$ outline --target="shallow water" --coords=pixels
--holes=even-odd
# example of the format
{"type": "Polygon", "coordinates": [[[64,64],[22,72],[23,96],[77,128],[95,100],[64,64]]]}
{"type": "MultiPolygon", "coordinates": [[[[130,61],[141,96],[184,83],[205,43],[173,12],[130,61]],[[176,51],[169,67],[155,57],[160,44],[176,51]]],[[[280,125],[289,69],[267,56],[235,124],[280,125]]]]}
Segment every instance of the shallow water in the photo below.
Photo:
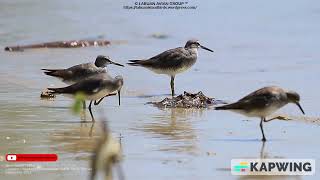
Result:
{"type": "MultiPolygon", "coordinates": [[[[135,1],[96,2],[80,1],[1,0],[0,5],[0,50],[6,46],[48,41],[90,38],[102,35],[107,39],[128,41],[127,43],[114,45],[109,47],[76,49],[46,49],[12,53],[0,51],[0,58],[2,62],[0,69],[0,153],[1,161],[0,179],[44,179],[87,179],[91,155],[100,131],[100,124],[80,123],[83,118],[72,113],[70,109],[73,100],[60,96],[53,101],[39,100],[40,91],[49,86],[63,86],[64,84],[53,78],[44,76],[39,69],[47,67],[59,68],[93,60],[99,54],[108,55],[120,63],[126,63],[127,59],[146,58],[169,48],[183,45],[187,39],[197,38],[206,46],[216,51],[212,53],[200,50],[198,62],[190,70],[176,77],[176,90],[180,95],[185,90],[192,92],[202,91],[206,95],[231,102],[258,88],[268,85],[276,85],[295,90],[301,94],[302,104],[308,117],[316,118],[320,116],[317,105],[319,88],[320,28],[320,3],[316,1],[268,1],[264,2],[242,1],[211,1],[191,2],[199,6],[197,10],[165,11],[151,10],[129,11],[121,7],[135,1]],[[60,156],[58,163],[36,164],[38,171],[18,175],[11,165],[3,160],[3,156],[8,153],[56,153],[60,156]],[[149,36],[154,33],[163,33],[168,35],[168,39],[154,39],[149,36]],[[42,170],[50,167],[61,167],[55,170],[42,170]],[[63,170],[62,167],[75,169],[63,170]]],[[[122,106],[117,107],[117,97],[111,97],[93,109],[96,117],[106,116],[113,134],[117,139],[121,133],[124,158],[123,165],[127,179],[254,179],[258,177],[246,177],[232,176],[230,172],[230,162],[232,158],[257,158],[261,156],[291,158],[306,158],[319,159],[320,146],[317,138],[320,134],[318,124],[295,121],[275,121],[265,124],[265,132],[268,139],[264,147],[260,140],[259,121],[228,112],[218,112],[211,109],[203,110],[161,109],[145,104],[146,102],[163,99],[170,91],[168,77],[154,74],[142,68],[128,67],[123,68],[109,66],[111,75],[122,74],[126,80],[123,90],[122,106]]],[[[293,105],[288,105],[279,112],[301,118],[301,112],[293,105]]],[[[285,177],[262,177],[266,179],[319,179],[319,168],[317,167],[315,176],[285,177]]],[[[85,118],[90,120],[89,112],[86,112],[85,118]]]]}

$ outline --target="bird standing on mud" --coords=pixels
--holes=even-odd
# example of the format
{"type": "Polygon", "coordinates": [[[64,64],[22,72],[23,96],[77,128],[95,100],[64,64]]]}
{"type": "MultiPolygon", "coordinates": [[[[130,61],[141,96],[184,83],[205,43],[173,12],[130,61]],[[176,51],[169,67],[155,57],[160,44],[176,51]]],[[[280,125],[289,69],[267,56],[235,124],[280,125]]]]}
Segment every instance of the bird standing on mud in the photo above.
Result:
{"type": "Polygon", "coordinates": [[[143,60],[128,60],[131,61],[127,64],[134,66],[139,66],[144,67],[156,73],[169,75],[171,78],[171,93],[173,97],[175,93],[174,85],[174,81],[176,74],[183,72],[189,69],[193,65],[194,65],[197,59],[198,53],[198,49],[201,48],[212,52],[214,51],[201,45],[198,40],[188,40],[184,47],[180,47],[168,50],[149,59],[143,60]]]}
{"type": "Polygon", "coordinates": [[[260,127],[262,134],[262,141],[266,141],[263,129],[263,122],[267,122],[272,120],[266,120],[266,117],[270,115],[276,111],[289,103],[294,103],[299,107],[303,114],[305,114],[299,102],[300,98],[299,94],[293,91],[283,89],[279,87],[273,86],[268,86],[270,87],[265,87],[258,90],[246,96],[238,101],[234,103],[214,108],[217,110],[229,110],[250,117],[260,117],[261,119],[260,123],[260,127]]]}
{"type": "Polygon", "coordinates": [[[84,96],[86,100],[90,100],[89,109],[90,114],[93,122],[94,121],[95,121],[92,113],[91,106],[93,101],[94,101],[94,105],[98,105],[103,99],[105,96],[116,95],[112,93],[116,92],[118,93],[119,107],[120,105],[120,91],[123,85],[123,80],[122,76],[117,76],[113,78],[109,76],[105,73],[101,73],[103,74],[96,75],[78,82],[72,85],[66,87],[60,88],[48,88],[49,92],[55,94],[61,94],[74,96],[78,94],[79,93],[83,93],[84,96]]]}

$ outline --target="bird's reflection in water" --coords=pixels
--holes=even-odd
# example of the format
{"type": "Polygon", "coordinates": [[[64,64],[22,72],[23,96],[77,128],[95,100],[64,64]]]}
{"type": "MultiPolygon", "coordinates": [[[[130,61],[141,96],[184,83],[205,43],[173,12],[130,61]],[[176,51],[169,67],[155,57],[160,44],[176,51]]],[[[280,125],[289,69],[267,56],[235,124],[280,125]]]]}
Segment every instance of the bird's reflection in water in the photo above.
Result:
{"type": "MultiPolygon", "coordinates": [[[[61,152],[75,153],[90,153],[94,151],[94,149],[96,146],[98,141],[102,134],[102,132],[99,127],[98,124],[94,123],[79,123],[81,124],[76,124],[70,128],[66,129],[61,129],[56,131],[52,133],[50,137],[50,141],[52,141],[52,144],[57,144],[52,148],[56,151],[61,152]]],[[[87,156],[83,156],[83,154],[81,154],[75,158],[85,159],[89,159],[89,155],[87,156]]]]}
{"type": "Polygon", "coordinates": [[[158,143],[161,144],[157,146],[159,151],[164,151],[185,152],[193,154],[197,152],[197,148],[196,144],[197,136],[194,129],[193,125],[193,121],[202,115],[203,110],[199,109],[191,109],[173,108],[168,109],[164,109],[157,115],[153,116],[151,120],[144,124],[143,125],[139,124],[135,129],[141,131],[146,132],[151,135],[152,138],[159,138],[166,141],[164,144],[158,143]]]}
{"type": "MultiPolygon", "coordinates": [[[[237,177],[239,178],[237,179],[242,180],[254,180],[258,179],[269,180],[298,180],[302,179],[301,176],[290,176],[280,175],[282,176],[276,175],[275,176],[269,175],[242,175],[237,177]]],[[[273,159],[280,158],[284,158],[286,157],[274,156],[270,155],[267,151],[266,153],[266,146],[267,142],[262,142],[261,144],[260,153],[259,157],[248,157],[248,159],[254,159],[258,158],[263,159],[273,159]]]]}

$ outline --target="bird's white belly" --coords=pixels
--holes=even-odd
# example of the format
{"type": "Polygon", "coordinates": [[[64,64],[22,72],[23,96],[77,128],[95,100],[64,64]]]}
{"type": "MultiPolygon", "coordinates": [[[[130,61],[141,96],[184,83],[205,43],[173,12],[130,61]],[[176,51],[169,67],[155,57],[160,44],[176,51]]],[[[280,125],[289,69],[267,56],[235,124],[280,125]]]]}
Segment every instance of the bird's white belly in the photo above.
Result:
{"type": "Polygon", "coordinates": [[[183,67],[166,69],[152,68],[147,68],[150,70],[158,74],[164,74],[168,75],[173,76],[177,74],[181,73],[189,69],[192,66],[183,66],[183,67]]]}
{"type": "MultiPolygon", "coordinates": [[[[103,90],[102,90],[92,95],[88,95],[84,98],[87,100],[96,100],[100,99],[105,96],[114,92],[115,91],[110,92],[110,91],[105,89],[103,90]]],[[[75,98],[75,95],[73,94],[61,94],[64,96],[70,98],[75,98]]]]}
{"type": "Polygon", "coordinates": [[[231,110],[233,111],[249,117],[265,117],[269,116],[278,110],[282,107],[284,106],[282,105],[275,106],[277,105],[273,106],[270,106],[266,108],[260,109],[252,110],[248,112],[243,110],[231,110]]]}

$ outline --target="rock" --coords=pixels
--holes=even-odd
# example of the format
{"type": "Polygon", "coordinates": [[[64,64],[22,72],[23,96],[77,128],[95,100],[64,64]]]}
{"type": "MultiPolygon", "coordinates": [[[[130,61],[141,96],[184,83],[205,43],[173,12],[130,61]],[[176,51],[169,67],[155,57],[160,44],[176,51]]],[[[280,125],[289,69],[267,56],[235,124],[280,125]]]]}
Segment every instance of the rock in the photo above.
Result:
{"type": "Polygon", "coordinates": [[[160,108],[207,108],[214,105],[222,104],[226,104],[226,103],[220,100],[216,100],[215,98],[211,98],[206,96],[200,91],[197,93],[193,94],[185,91],[184,94],[171,98],[166,98],[163,100],[159,102],[150,102],[147,104],[152,104],[160,108]]]}

